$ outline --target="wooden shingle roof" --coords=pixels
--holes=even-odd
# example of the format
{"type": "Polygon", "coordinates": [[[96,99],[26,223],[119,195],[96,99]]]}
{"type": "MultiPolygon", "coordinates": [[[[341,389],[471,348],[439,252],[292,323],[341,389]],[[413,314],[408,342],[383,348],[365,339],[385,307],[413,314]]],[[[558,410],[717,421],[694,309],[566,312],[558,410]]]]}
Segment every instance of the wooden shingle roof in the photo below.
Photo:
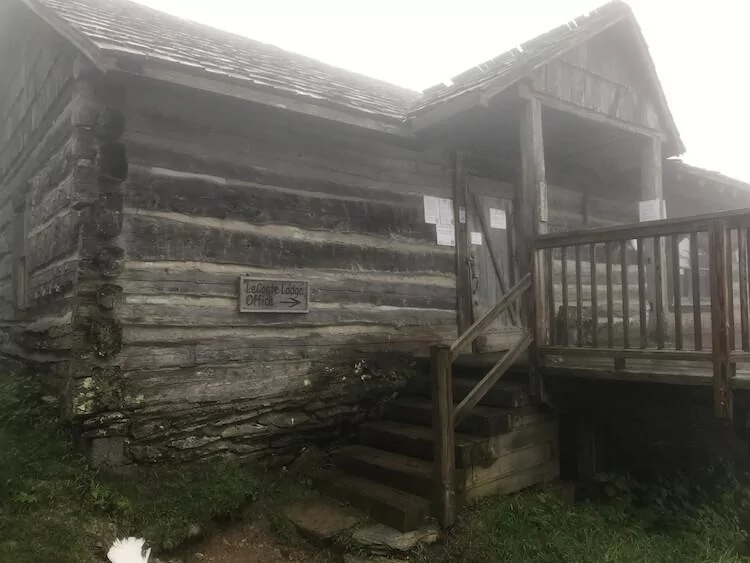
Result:
{"type": "Polygon", "coordinates": [[[30,0],[31,6],[44,11],[44,16],[55,18],[65,25],[101,57],[139,59],[178,66],[222,80],[246,82],[255,87],[378,116],[387,119],[402,120],[411,105],[419,99],[420,93],[342,69],[254,40],[176,17],[127,0],[30,0]]]}
{"type": "Polygon", "coordinates": [[[238,96],[289,109],[288,100],[294,100],[304,110],[327,108],[321,115],[393,133],[410,135],[409,122],[438,108],[440,112],[459,111],[469,103],[481,103],[533,73],[536,69],[619,22],[629,19],[633,27],[635,49],[639,51],[648,80],[657,99],[663,121],[669,134],[669,154],[681,154],[684,149],[645,42],[630,8],[620,0],[614,0],[589,14],[535,38],[454,78],[451,85],[439,85],[420,93],[352,72],[270,45],[173,16],[127,0],[22,0],[73,42],[103,70],[121,70],[204,88],[207,82],[229,85],[234,96],[238,84],[247,91],[273,94],[270,100],[245,94],[238,96]]]}

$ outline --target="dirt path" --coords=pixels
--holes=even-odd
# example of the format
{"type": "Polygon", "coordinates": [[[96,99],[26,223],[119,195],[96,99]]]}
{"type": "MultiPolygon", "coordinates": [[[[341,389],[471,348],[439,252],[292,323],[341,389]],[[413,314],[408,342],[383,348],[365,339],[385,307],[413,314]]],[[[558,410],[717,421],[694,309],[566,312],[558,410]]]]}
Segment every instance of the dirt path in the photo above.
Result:
{"type": "Polygon", "coordinates": [[[265,523],[256,521],[243,521],[215,534],[203,542],[193,547],[183,556],[188,563],[300,563],[332,563],[339,560],[329,553],[311,546],[290,545],[274,535],[265,523]]]}

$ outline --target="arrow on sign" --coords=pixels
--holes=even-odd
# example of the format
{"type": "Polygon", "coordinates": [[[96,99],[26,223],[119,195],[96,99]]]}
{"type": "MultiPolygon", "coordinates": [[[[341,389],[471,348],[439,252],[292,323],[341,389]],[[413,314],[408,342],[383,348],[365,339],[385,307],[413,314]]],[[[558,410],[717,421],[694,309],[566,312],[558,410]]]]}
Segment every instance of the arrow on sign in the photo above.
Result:
{"type": "Polygon", "coordinates": [[[285,304],[289,305],[289,309],[295,307],[300,304],[301,304],[301,301],[293,297],[289,299],[291,300],[284,301],[280,301],[281,304],[285,304]]]}

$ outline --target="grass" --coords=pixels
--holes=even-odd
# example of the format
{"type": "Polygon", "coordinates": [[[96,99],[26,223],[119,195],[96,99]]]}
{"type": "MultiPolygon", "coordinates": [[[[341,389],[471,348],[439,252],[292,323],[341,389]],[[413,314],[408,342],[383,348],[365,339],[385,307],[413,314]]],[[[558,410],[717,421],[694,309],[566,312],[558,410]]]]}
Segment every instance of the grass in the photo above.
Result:
{"type": "MultiPolygon", "coordinates": [[[[45,402],[40,392],[21,377],[0,377],[0,560],[4,563],[85,563],[99,561],[113,538],[133,534],[145,537],[158,549],[173,549],[189,539],[212,530],[218,520],[236,518],[265,518],[283,542],[295,543],[296,534],[282,513],[283,505],[311,493],[304,480],[271,478],[238,461],[216,461],[212,463],[156,467],[127,478],[107,477],[87,467],[83,458],[75,451],[55,414],[56,407],[45,402]]],[[[750,494],[725,466],[699,477],[679,478],[646,486],[618,476],[602,476],[591,501],[577,504],[564,503],[552,490],[545,489],[486,500],[462,512],[459,521],[443,545],[417,555],[416,562],[509,563],[690,562],[732,563],[750,560],[745,557],[750,494]]]]}
{"type": "Polygon", "coordinates": [[[55,414],[56,406],[47,404],[36,387],[20,377],[5,375],[0,380],[0,534],[0,560],[4,563],[84,563],[98,560],[95,545],[102,551],[116,537],[133,534],[147,538],[151,545],[164,549],[170,549],[210,528],[214,521],[238,514],[243,506],[263,493],[279,494],[269,480],[245,464],[230,461],[174,466],[164,466],[139,472],[134,476],[126,478],[107,477],[87,467],[84,459],[75,451],[55,414]]]}
{"type": "Polygon", "coordinates": [[[724,487],[724,493],[704,495],[693,482],[691,490],[685,489],[683,483],[645,487],[626,481],[628,486],[616,492],[613,498],[577,504],[568,503],[548,489],[523,493],[513,496],[488,499],[463,512],[443,547],[420,554],[416,561],[443,563],[455,562],[470,563],[509,562],[538,563],[663,562],[696,562],[729,563],[750,561],[742,552],[747,538],[742,528],[740,515],[747,504],[747,494],[744,489],[724,487]]]}

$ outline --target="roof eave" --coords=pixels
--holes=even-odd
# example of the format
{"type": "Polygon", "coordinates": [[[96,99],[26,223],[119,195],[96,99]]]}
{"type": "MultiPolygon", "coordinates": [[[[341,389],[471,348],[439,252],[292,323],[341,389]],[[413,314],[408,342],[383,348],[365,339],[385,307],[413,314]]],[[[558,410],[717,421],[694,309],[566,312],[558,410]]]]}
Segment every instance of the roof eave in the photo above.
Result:
{"type": "Polygon", "coordinates": [[[102,72],[106,72],[114,67],[114,59],[106,55],[96,44],[83,34],[79,33],[71,26],[56,15],[53,11],[42,5],[35,0],[21,0],[25,5],[64,38],[77,48],[96,68],[102,72]]]}

